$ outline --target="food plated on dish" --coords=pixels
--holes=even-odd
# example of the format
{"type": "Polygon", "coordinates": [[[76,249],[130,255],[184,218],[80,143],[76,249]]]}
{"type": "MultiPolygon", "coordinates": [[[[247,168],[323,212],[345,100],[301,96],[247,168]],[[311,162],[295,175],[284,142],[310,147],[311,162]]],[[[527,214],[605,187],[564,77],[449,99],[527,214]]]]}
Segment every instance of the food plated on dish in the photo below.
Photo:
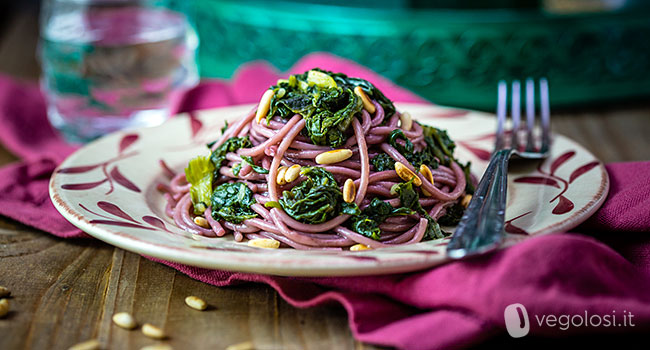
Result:
{"type": "MultiPolygon", "coordinates": [[[[494,144],[495,119],[492,114],[419,103],[396,103],[387,128],[371,123],[380,121],[377,110],[387,111],[392,104],[381,105],[373,89],[365,89],[365,96],[377,102],[374,113],[359,108],[361,115],[348,120],[353,125],[330,132],[324,142],[338,140],[336,145],[320,144],[307,133],[307,118],[301,116],[292,127],[304,120],[305,125],[285,149],[279,148],[290,132],[275,137],[283,139],[259,153],[246,156],[239,151],[254,151],[286,126],[295,115],[266,120],[268,113],[255,125],[258,105],[240,105],[183,113],[157,127],[126,130],[111,134],[86,145],[68,157],[55,171],[50,181],[50,196],[55,207],[71,223],[94,237],[127,250],[166,261],[214,269],[294,276],[332,276],[381,274],[411,271],[446,262],[445,247],[455,227],[445,225],[444,217],[452,218],[450,208],[462,209],[463,200],[472,190],[467,187],[453,200],[439,199],[426,185],[431,182],[422,163],[430,170],[435,188],[444,194],[453,193],[466,176],[453,177],[455,164],[464,169],[471,162],[472,179],[479,177],[485,168],[494,144]],[[237,189],[236,205],[224,205],[233,202],[231,195],[214,207],[211,195],[195,208],[190,188],[182,176],[194,158],[205,157],[217,169],[211,159],[213,155],[220,160],[217,178],[212,177],[210,187],[214,195],[218,186],[229,183],[228,190],[237,189]],[[448,137],[449,165],[443,164],[445,156],[433,154],[438,166],[427,161],[427,132],[438,132],[441,141],[445,129],[448,137]],[[274,208],[309,228],[337,220],[343,220],[330,230],[311,232],[286,224],[289,220],[274,221],[274,208]],[[247,136],[252,146],[214,153],[230,139],[247,136]],[[187,211],[177,225],[172,211],[188,192],[187,211]],[[204,210],[218,206],[221,211],[215,220],[224,231],[214,231],[204,210]],[[364,173],[361,150],[367,150],[368,163],[365,195],[360,195],[364,173]],[[362,130],[370,125],[362,140],[367,145],[359,150],[355,132],[356,123],[362,130]],[[275,172],[276,200],[270,200],[268,176],[275,172]],[[276,153],[282,151],[282,156],[276,170],[271,167],[276,153]],[[401,171],[402,177],[394,169],[398,162],[413,173],[401,171]],[[248,219],[267,228],[244,226],[248,219]],[[435,203],[442,203],[446,210],[434,213],[435,203]],[[403,244],[419,236],[423,238],[416,244],[403,244]],[[326,172],[313,169],[327,170],[337,183],[335,187],[326,172]],[[232,220],[242,219],[238,224],[223,220],[230,215],[232,220]],[[326,164],[328,160],[349,157],[336,163],[326,164]],[[443,238],[434,238],[437,230],[438,223],[443,238]],[[285,228],[292,239],[283,241],[285,228]],[[290,234],[302,232],[297,241],[290,234]],[[259,249],[278,246],[282,249],[259,249]]],[[[607,195],[608,179],[602,163],[577,143],[561,135],[556,135],[551,156],[542,162],[510,167],[509,174],[504,247],[538,235],[571,229],[584,220],[597,209],[607,195]]],[[[273,95],[280,94],[281,82],[273,87],[273,95]]],[[[274,102],[272,97],[269,102],[269,112],[274,102]]]]}
{"type": "Polygon", "coordinates": [[[406,111],[398,111],[390,100],[369,81],[315,68],[280,80],[265,91],[258,106],[246,115],[223,128],[221,136],[208,144],[205,153],[192,158],[183,172],[177,173],[166,167],[170,182],[159,186],[167,201],[166,213],[181,228],[191,233],[208,237],[234,236],[235,241],[248,241],[249,245],[268,248],[289,247],[297,249],[360,250],[416,243],[449,236],[439,225],[456,225],[474,190],[469,163],[463,163],[454,157],[455,144],[445,130],[421,124],[406,111]]]}

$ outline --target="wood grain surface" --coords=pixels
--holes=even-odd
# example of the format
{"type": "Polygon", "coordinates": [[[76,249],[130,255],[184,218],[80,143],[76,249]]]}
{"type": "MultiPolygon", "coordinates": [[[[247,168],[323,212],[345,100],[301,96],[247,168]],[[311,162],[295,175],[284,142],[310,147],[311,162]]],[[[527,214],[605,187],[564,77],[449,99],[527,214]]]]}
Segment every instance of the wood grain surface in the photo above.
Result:
{"type": "MultiPolygon", "coordinates": [[[[115,312],[126,311],[132,313],[140,323],[147,322],[164,328],[169,336],[165,342],[177,349],[222,349],[229,345],[251,340],[257,349],[377,349],[354,340],[348,327],[346,312],[336,304],[303,310],[294,308],[284,302],[271,287],[260,285],[244,285],[235,287],[217,288],[191,279],[170,268],[95,240],[63,240],[0,216],[0,284],[11,289],[11,312],[0,321],[0,349],[66,349],[73,344],[93,338],[100,340],[103,349],[136,349],[157,342],[143,336],[138,330],[128,331],[114,325],[110,318],[115,312]],[[205,312],[193,311],[183,303],[187,295],[196,295],[207,301],[210,306],[205,312]]],[[[553,129],[578,141],[605,162],[643,160],[650,158],[650,105],[637,103],[553,113],[553,129]]],[[[31,11],[5,19],[0,38],[0,71],[24,79],[36,79],[39,73],[34,51],[37,36],[36,19],[31,11]]],[[[9,152],[0,147],[0,165],[17,160],[9,152]]]]}

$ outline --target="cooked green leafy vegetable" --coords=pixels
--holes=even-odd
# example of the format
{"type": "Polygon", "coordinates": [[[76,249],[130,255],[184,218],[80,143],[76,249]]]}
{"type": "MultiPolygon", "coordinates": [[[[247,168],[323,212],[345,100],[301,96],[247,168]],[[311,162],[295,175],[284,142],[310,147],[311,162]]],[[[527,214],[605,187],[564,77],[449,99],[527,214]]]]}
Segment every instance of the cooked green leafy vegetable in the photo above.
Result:
{"type": "Polygon", "coordinates": [[[446,237],[446,234],[442,232],[438,223],[431,217],[428,214],[422,207],[419,201],[419,196],[413,187],[412,179],[411,181],[398,184],[392,187],[399,194],[401,205],[423,215],[428,221],[426,232],[424,237],[427,239],[434,239],[446,237]]]}
{"type": "Polygon", "coordinates": [[[438,167],[438,163],[433,147],[429,146],[418,152],[414,151],[414,146],[410,140],[405,136],[401,129],[395,129],[389,134],[388,143],[398,151],[417,169],[419,168],[422,163],[434,169],[438,167]]]}
{"type": "Polygon", "coordinates": [[[379,225],[389,217],[401,215],[410,215],[416,212],[406,207],[393,208],[390,204],[377,198],[373,198],[368,207],[364,208],[360,215],[352,217],[347,223],[348,227],[352,230],[358,233],[375,240],[379,240],[381,232],[379,225]]]}
{"type": "Polygon", "coordinates": [[[448,226],[452,226],[457,225],[460,221],[463,215],[465,208],[459,203],[455,203],[454,205],[446,209],[446,214],[438,219],[438,223],[442,225],[448,226]]]}
{"type": "Polygon", "coordinates": [[[251,191],[246,184],[239,182],[234,183],[227,183],[217,186],[211,196],[212,216],[215,220],[224,220],[233,223],[238,224],[248,219],[256,217],[258,215],[249,207],[256,202],[251,191]]]}
{"type": "Polygon", "coordinates": [[[475,190],[475,188],[474,184],[472,180],[471,174],[470,172],[471,162],[468,161],[464,166],[460,162],[459,164],[463,169],[466,181],[466,186],[465,190],[467,194],[473,194],[475,190]]]}
{"type": "Polygon", "coordinates": [[[255,165],[253,160],[252,157],[248,156],[244,156],[242,155],[241,157],[243,161],[249,164],[255,172],[262,174],[268,174],[269,172],[270,171],[260,166],[255,165]]]}
{"type": "Polygon", "coordinates": [[[270,87],[275,92],[271,102],[270,110],[266,117],[267,123],[275,114],[285,119],[291,118],[295,114],[300,114],[306,121],[305,129],[306,133],[314,144],[335,147],[342,145],[351,133],[350,127],[353,118],[360,113],[363,107],[362,101],[353,91],[356,86],[360,86],[368,96],[378,101],[385,109],[387,118],[394,113],[395,109],[391,101],[370,83],[362,79],[356,78],[350,78],[343,74],[326,71],[316,68],[302,74],[292,75],[286,80],[280,80],[277,85],[270,87]]]}
{"type": "Polygon", "coordinates": [[[449,137],[446,131],[432,127],[422,125],[423,129],[424,139],[427,144],[427,149],[431,149],[433,153],[440,161],[443,165],[449,166],[452,159],[463,168],[466,180],[466,193],[473,194],[475,189],[470,174],[470,170],[471,162],[468,162],[464,165],[457,159],[453,155],[456,146],[454,141],[449,137]]]}
{"type": "Polygon", "coordinates": [[[382,107],[384,111],[384,122],[386,122],[396,111],[394,104],[378,89],[371,83],[366,80],[360,78],[348,77],[347,75],[340,73],[334,73],[327,71],[323,71],[317,68],[317,70],[324,72],[331,76],[338,85],[349,89],[353,91],[355,87],[360,86],[368,96],[378,102],[382,107]]]}
{"type": "Polygon", "coordinates": [[[237,163],[233,166],[232,167],[232,172],[234,176],[238,176],[240,171],[241,171],[242,165],[242,163],[237,163]]]}
{"type": "Polygon", "coordinates": [[[427,143],[427,149],[435,156],[439,159],[441,164],[448,166],[454,158],[453,153],[456,145],[453,140],[450,139],[446,131],[433,127],[422,125],[425,142],[427,143]]]}
{"type": "Polygon", "coordinates": [[[230,152],[234,152],[242,148],[248,148],[252,147],[252,143],[248,137],[232,137],[227,140],[213,151],[212,152],[210,158],[215,168],[218,169],[222,166],[226,159],[226,154],[230,152]]]}
{"type": "Polygon", "coordinates": [[[373,166],[374,170],[379,172],[380,171],[393,170],[395,165],[395,160],[392,159],[388,154],[384,153],[380,153],[371,159],[370,162],[373,166]]]}
{"type": "Polygon", "coordinates": [[[185,169],[186,180],[191,184],[190,193],[191,199],[194,206],[194,214],[202,214],[205,210],[210,202],[210,197],[212,193],[212,181],[215,168],[214,166],[208,157],[199,156],[189,161],[188,165],[185,169]]]}
{"type": "MultiPolygon", "coordinates": [[[[456,162],[463,168],[466,179],[466,192],[471,195],[474,191],[474,187],[469,172],[471,162],[464,165],[454,158],[453,154],[456,146],[453,140],[448,135],[446,131],[433,127],[421,125],[423,129],[424,139],[427,146],[420,151],[416,152],[412,143],[404,134],[400,129],[395,129],[389,134],[388,143],[396,149],[401,154],[417,169],[422,163],[433,169],[437,168],[439,163],[449,167],[452,160],[456,162]]],[[[373,166],[378,169],[375,165],[375,158],[383,156],[376,161],[381,169],[390,170],[386,167],[391,163],[387,160],[388,156],[383,153],[373,158],[373,166]]]]}
{"type": "Polygon", "coordinates": [[[332,174],[328,171],[320,167],[303,167],[300,173],[308,178],[288,191],[283,191],[283,196],[278,200],[285,212],[293,218],[301,222],[311,224],[316,224],[324,222],[333,218],[338,215],[343,214],[357,215],[360,211],[356,204],[352,203],[347,203],[343,201],[342,193],[332,174]]]}

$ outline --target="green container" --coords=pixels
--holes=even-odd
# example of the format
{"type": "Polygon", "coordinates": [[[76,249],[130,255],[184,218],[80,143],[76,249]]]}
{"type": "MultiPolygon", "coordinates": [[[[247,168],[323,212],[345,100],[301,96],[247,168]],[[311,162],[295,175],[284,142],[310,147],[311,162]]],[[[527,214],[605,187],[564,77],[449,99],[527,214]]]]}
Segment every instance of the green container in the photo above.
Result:
{"type": "Polygon", "coordinates": [[[565,106],[645,96],[650,96],[650,9],[645,5],[637,5],[612,11],[587,14],[551,14],[532,6],[504,9],[412,8],[393,1],[378,1],[370,8],[316,4],[307,2],[234,1],[196,0],[184,10],[195,23],[201,40],[198,59],[203,77],[229,78],[242,63],[262,58],[284,72],[307,53],[326,51],[355,61],[370,68],[422,96],[439,104],[494,110],[496,101],[497,80],[547,76],[549,82],[553,106],[565,106]]]}

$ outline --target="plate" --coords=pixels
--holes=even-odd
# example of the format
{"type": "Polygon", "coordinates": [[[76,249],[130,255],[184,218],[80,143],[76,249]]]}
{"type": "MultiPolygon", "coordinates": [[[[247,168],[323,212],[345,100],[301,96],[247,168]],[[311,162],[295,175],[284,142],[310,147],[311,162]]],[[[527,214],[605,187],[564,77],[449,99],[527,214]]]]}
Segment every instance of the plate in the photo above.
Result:
{"type": "MultiPolygon", "coordinates": [[[[251,110],[252,104],[203,111],[176,116],[161,126],[114,133],[87,145],[70,156],[58,167],[50,181],[50,196],[56,208],[68,221],[89,234],[112,245],[141,254],[198,267],[290,276],[332,276],[381,274],[414,271],[446,262],[445,247],[449,238],[402,246],[362,251],[303,251],[286,248],[273,250],[250,247],[229,237],[209,238],[192,235],[180,229],[164,214],[165,200],[157,190],[157,183],[167,182],[160,165],[162,159],[175,170],[182,171],[189,159],[199,154],[207,154],[206,144],[217,137],[225,120],[233,121],[251,110]]],[[[608,192],[609,180],[603,164],[577,143],[561,135],[554,135],[554,146],[550,157],[542,162],[511,163],[509,174],[504,247],[537,235],[569,230],[585,220],[602,204],[608,192]]],[[[397,104],[398,109],[410,112],[412,116],[423,123],[446,129],[457,145],[456,156],[463,161],[471,160],[473,173],[479,177],[487,165],[494,138],[495,118],[491,114],[420,104],[397,104]]]]}

